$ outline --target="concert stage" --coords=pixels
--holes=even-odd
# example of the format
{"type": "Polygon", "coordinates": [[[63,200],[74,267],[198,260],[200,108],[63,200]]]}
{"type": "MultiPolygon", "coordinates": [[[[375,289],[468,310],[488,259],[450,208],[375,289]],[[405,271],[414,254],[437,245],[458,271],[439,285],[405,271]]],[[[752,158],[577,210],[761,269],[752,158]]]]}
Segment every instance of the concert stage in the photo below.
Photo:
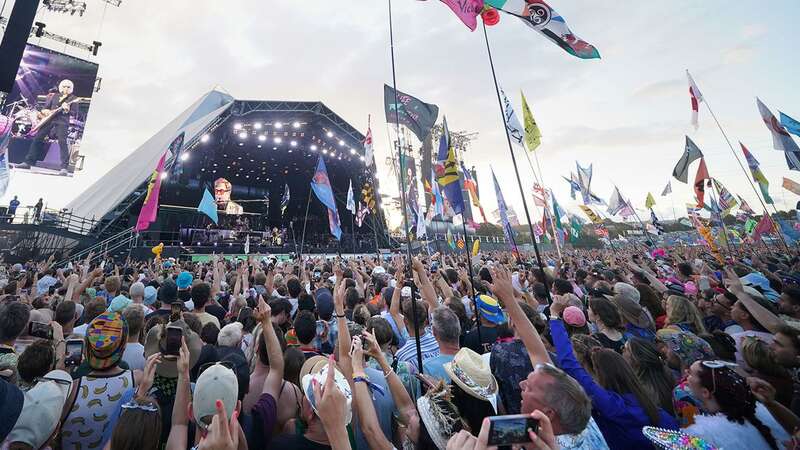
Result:
{"type": "Polygon", "coordinates": [[[141,235],[138,243],[144,247],[164,242],[166,246],[198,248],[191,253],[241,252],[247,242],[252,252],[287,253],[299,252],[302,244],[302,253],[374,253],[377,247],[389,247],[389,239],[379,200],[377,180],[373,180],[364,160],[363,135],[321,102],[237,100],[219,91],[212,91],[204,96],[80,196],[68,208],[103,213],[95,233],[108,235],[134,225],[147,191],[147,181],[165,149],[183,133],[184,147],[167,157],[167,171],[162,181],[157,220],[141,235]],[[337,242],[329,232],[327,209],[312,193],[310,183],[320,156],[324,159],[339,215],[343,233],[341,242],[337,242]],[[356,226],[356,217],[346,207],[348,187],[352,183],[356,203],[362,200],[361,189],[369,181],[375,188],[376,212],[367,215],[361,227],[356,226]],[[220,223],[215,224],[197,209],[206,189],[215,196],[220,223]]]}

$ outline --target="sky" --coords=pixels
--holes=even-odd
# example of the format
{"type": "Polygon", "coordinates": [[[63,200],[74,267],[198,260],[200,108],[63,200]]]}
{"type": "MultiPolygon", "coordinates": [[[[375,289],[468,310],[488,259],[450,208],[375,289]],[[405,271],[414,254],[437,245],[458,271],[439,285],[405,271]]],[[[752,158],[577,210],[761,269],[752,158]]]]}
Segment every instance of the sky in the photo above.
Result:
{"type": "MultiPolygon", "coordinates": [[[[567,211],[579,213],[563,177],[575,170],[575,162],[594,165],[593,192],[608,200],[615,185],[641,209],[648,191],[656,197],[655,212],[666,219],[685,214],[685,204],[694,201],[692,187],[672,179],[673,196],[660,197],[689,135],[704,152],[710,174],[758,210],[756,197],[705,105],[701,106],[699,131],[690,127],[690,103],[685,73],[688,68],[737,152],[742,141],[760,162],[779,210],[793,207],[799,197],[780,187],[784,175],[800,182],[800,174],[789,172],[781,152],[772,148],[770,134],[759,117],[755,101],[757,95],[777,114],[778,109],[800,120],[800,91],[795,87],[800,74],[793,37],[800,17],[800,1],[773,0],[758,8],[737,8],[722,0],[655,2],[630,0],[550,1],[575,34],[596,46],[603,58],[585,61],[571,56],[512,16],[502,15],[500,23],[488,30],[498,80],[521,115],[519,92],[523,90],[544,137],[537,153],[544,181],[567,211]]],[[[63,207],[208,90],[217,87],[240,99],[321,101],[364,133],[371,113],[379,175],[383,181],[389,177],[390,131],[383,121],[383,84],[392,80],[387,1],[381,0],[332,2],[284,0],[123,0],[121,7],[108,6],[100,0],[86,0],[89,9],[83,18],[42,11],[37,18],[52,32],[86,42],[103,41],[97,58],[75,49],[66,52],[99,62],[103,89],[94,96],[82,147],[86,158],[85,171],[70,179],[14,172],[3,203],[16,194],[26,206],[43,196],[49,207],[63,207]]],[[[397,88],[440,107],[451,129],[480,133],[463,157],[467,166],[476,165],[482,202],[487,211],[496,209],[490,169],[497,173],[506,201],[524,218],[522,201],[513,170],[481,29],[471,33],[443,3],[435,1],[393,0],[397,88]]],[[[522,183],[528,194],[534,178],[525,158],[517,152],[522,183]]],[[[382,182],[383,193],[397,194],[396,182],[382,182]]],[[[50,48],[64,50],[59,43],[33,40],[50,48]]],[[[697,162],[691,166],[689,180],[693,180],[697,162]]]]}

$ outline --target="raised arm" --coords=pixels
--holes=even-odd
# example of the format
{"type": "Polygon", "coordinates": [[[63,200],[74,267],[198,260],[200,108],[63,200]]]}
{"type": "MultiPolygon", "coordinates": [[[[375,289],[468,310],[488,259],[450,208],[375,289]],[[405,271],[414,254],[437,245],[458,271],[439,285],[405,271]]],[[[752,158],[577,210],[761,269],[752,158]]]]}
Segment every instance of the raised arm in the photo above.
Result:
{"type": "Polygon", "coordinates": [[[394,371],[388,363],[384,354],[381,350],[374,335],[365,330],[362,337],[369,342],[368,354],[377,360],[382,370],[389,386],[391,393],[400,415],[400,422],[410,428],[418,426],[419,418],[416,407],[408,392],[399,377],[394,371]]]}
{"type": "Polygon", "coordinates": [[[389,310],[391,316],[394,321],[400,335],[403,336],[405,329],[405,324],[401,312],[401,292],[404,281],[404,273],[402,269],[402,264],[398,264],[399,270],[395,271],[396,284],[393,293],[389,310]]]}
{"type": "Polygon", "coordinates": [[[337,330],[338,334],[337,339],[338,358],[339,364],[346,378],[350,379],[352,375],[352,368],[350,360],[350,352],[351,338],[344,314],[344,300],[346,288],[346,284],[341,279],[341,272],[339,271],[336,276],[337,279],[334,294],[334,304],[337,330]]]}
{"type": "Polygon", "coordinates": [[[422,298],[429,306],[429,310],[432,311],[439,306],[435,290],[422,263],[416,257],[412,257],[412,268],[416,274],[420,284],[420,293],[422,298]]]}
{"type": "Polygon", "coordinates": [[[171,427],[166,446],[166,450],[185,450],[188,446],[188,408],[191,397],[189,371],[190,354],[187,346],[183,338],[177,362],[178,376],[174,403],[172,413],[171,427]]]}
{"type": "Polygon", "coordinates": [[[270,394],[276,401],[280,396],[284,372],[284,363],[283,356],[280,344],[271,321],[271,309],[268,303],[264,301],[263,296],[259,295],[257,308],[253,315],[261,324],[270,364],[270,369],[264,383],[262,394],[270,394]]]}

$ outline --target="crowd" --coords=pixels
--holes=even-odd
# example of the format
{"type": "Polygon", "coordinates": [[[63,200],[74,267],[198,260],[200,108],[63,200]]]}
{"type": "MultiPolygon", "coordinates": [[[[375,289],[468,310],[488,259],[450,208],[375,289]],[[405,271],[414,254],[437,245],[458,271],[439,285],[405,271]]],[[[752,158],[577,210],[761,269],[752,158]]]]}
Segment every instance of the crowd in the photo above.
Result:
{"type": "Polygon", "coordinates": [[[93,257],[56,268],[52,260],[0,266],[0,448],[18,449],[400,449],[470,450],[491,448],[562,449],[632,449],[665,448],[779,449],[800,447],[800,256],[796,250],[780,254],[757,248],[741,248],[724,266],[703,247],[654,249],[633,246],[611,250],[565,250],[563,256],[543,255],[543,271],[532,254],[516,259],[509,253],[483,253],[470,259],[436,254],[412,257],[332,259],[310,256],[299,260],[256,257],[241,259],[117,261],[93,257]],[[520,429],[501,428],[492,416],[521,415],[531,419],[520,429]]]}

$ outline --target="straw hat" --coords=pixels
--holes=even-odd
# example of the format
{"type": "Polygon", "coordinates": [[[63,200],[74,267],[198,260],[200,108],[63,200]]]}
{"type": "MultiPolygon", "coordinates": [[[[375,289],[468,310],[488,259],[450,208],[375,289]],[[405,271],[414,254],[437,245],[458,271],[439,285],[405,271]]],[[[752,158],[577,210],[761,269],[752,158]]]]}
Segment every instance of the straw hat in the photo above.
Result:
{"type": "Polygon", "coordinates": [[[461,348],[454,357],[453,361],[442,365],[452,381],[456,383],[459,387],[469,394],[478,399],[491,402],[496,411],[496,398],[498,391],[498,384],[492,373],[488,362],[477,353],[468,348],[461,348]]]}
{"type": "Polygon", "coordinates": [[[449,439],[461,429],[463,429],[463,423],[457,408],[450,400],[450,395],[448,387],[441,379],[436,387],[429,389],[424,396],[419,397],[416,402],[420,417],[428,433],[436,446],[441,450],[445,450],[449,439]]]}

